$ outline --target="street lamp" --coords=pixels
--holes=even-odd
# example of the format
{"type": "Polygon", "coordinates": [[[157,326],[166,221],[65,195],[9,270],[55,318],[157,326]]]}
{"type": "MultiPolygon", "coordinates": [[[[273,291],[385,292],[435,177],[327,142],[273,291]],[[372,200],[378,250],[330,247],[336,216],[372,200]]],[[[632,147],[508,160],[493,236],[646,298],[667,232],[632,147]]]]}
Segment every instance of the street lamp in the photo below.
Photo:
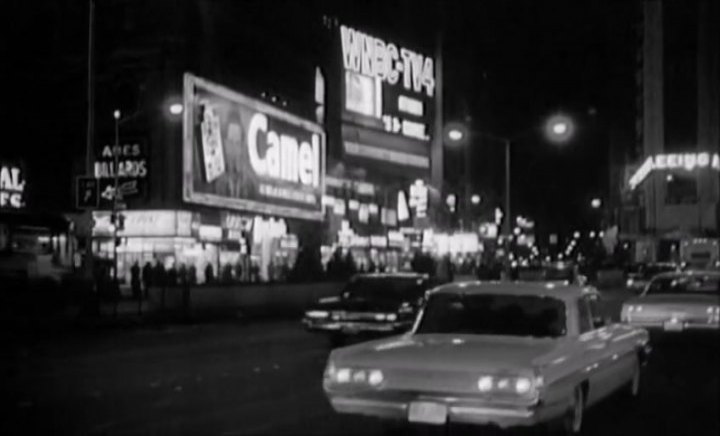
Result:
{"type": "Polygon", "coordinates": [[[594,209],[598,209],[601,207],[602,203],[601,199],[599,198],[593,198],[591,201],[591,207],[594,209]]]}
{"type": "Polygon", "coordinates": [[[471,196],[471,203],[474,205],[476,205],[480,204],[481,200],[481,198],[479,195],[475,194],[471,196]]]}
{"type": "MultiPolygon", "coordinates": [[[[512,234],[512,227],[511,198],[510,194],[511,186],[511,141],[522,135],[517,135],[512,138],[493,135],[483,132],[469,129],[465,124],[458,122],[450,122],[445,125],[444,135],[450,145],[465,146],[465,178],[466,202],[469,194],[469,170],[470,166],[469,149],[469,138],[470,134],[503,143],[505,147],[505,219],[502,232],[507,236],[508,246],[508,253],[510,248],[509,241],[512,234]]],[[[545,123],[545,136],[548,141],[558,144],[564,143],[570,140],[574,134],[575,129],[573,120],[568,116],[561,114],[557,114],[548,118],[545,123]]]]}
{"type": "Polygon", "coordinates": [[[179,103],[174,103],[169,106],[169,112],[173,115],[180,115],[183,111],[183,105],[179,103]]]}

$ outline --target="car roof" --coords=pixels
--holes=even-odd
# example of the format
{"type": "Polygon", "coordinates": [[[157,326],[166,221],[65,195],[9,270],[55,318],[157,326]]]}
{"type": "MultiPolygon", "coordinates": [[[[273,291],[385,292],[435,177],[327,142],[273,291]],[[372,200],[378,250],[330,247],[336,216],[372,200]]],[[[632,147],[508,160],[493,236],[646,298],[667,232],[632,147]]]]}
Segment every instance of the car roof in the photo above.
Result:
{"type": "Polygon", "coordinates": [[[584,295],[600,295],[594,287],[552,282],[512,281],[514,282],[492,281],[469,281],[467,282],[457,282],[440,286],[432,290],[433,293],[466,294],[498,294],[521,295],[531,295],[551,297],[567,301],[575,300],[584,295]]]}
{"type": "Polygon", "coordinates": [[[720,271],[716,270],[687,270],[683,271],[676,271],[666,272],[656,275],[654,279],[674,278],[687,277],[708,276],[717,278],[720,277],[720,271]]]}
{"type": "Polygon", "coordinates": [[[391,279],[427,279],[429,274],[425,274],[413,272],[377,272],[375,273],[360,273],[353,275],[352,279],[364,279],[368,278],[373,279],[384,279],[382,278],[391,279]]]}

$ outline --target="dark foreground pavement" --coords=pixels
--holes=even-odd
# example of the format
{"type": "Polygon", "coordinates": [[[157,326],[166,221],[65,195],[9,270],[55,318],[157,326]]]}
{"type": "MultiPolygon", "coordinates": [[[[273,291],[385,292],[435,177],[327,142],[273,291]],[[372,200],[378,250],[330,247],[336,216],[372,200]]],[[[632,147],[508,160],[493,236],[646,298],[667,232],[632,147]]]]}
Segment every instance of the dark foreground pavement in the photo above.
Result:
{"type": "MultiPolygon", "coordinates": [[[[30,336],[4,331],[0,368],[3,417],[0,421],[0,435],[30,434],[153,435],[382,435],[382,426],[372,419],[334,414],[323,396],[320,380],[329,348],[326,338],[306,333],[295,320],[258,320],[215,324],[123,328],[119,329],[48,331],[30,336]]],[[[613,397],[590,412],[585,423],[587,435],[680,435],[696,436],[720,434],[718,413],[720,353],[716,337],[694,337],[691,341],[664,340],[658,343],[643,379],[643,398],[633,405],[613,397]]],[[[614,312],[625,296],[622,292],[608,294],[614,312]]],[[[450,427],[448,434],[471,434],[471,428],[450,427]]],[[[422,433],[442,434],[446,431],[423,428],[422,433]]]]}

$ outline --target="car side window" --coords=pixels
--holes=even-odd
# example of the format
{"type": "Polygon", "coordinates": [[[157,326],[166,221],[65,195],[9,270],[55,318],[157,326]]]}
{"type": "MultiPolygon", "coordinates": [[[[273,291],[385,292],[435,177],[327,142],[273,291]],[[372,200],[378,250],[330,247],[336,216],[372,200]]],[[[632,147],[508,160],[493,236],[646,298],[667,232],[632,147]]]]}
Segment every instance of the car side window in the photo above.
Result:
{"type": "Polygon", "coordinates": [[[577,301],[578,316],[579,330],[581,334],[589,331],[593,329],[592,316],[591,317],[590,307],[587,300],[584,298],[582,298],[577,301]]]}

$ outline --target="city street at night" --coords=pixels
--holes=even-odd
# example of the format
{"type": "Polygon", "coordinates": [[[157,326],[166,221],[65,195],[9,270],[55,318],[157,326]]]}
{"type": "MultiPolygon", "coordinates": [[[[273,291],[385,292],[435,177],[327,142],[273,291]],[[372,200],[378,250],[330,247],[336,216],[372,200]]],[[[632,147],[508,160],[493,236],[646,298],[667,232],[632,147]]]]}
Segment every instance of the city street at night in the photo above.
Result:
{"type": "MultiPolygon", "coordinates": [[[[306,332],[297,320],[239,320],[217,324],[183,325],[50,333],[3,348],[2,380],[5,417],[0,425],[1,435],[40,434],[140,435],[144,434],[265,435],[369,435],[382,434],[383,426],[374,419],[335,414],[321,390],[322,373],[330,347],[326,338],[306,332]]],[[[718,370],[720,359],[715,340],[676,341],[656,347],[644,374],[641,398],[633,403],[621,398],[610,398],[588,413],[585,430],[587,435],[635,435],[656,434],[701,436],[718,434],[718,370]]],[[[450,434],[475,434],[472,427],[450,426],[450,434]]],[[[616,303],[627,295],[622,291],[608,293],[616,303]]],[[[437,428],[413,429],[443,435],[437,428]]]]}
{"type": "Polygon", "coordinates": [[[90,436],[391,435],[720,436],[720,0],[20,0],[2,3],[0,31],[3,136],[0,159],[0,436],[90,436]]]}

